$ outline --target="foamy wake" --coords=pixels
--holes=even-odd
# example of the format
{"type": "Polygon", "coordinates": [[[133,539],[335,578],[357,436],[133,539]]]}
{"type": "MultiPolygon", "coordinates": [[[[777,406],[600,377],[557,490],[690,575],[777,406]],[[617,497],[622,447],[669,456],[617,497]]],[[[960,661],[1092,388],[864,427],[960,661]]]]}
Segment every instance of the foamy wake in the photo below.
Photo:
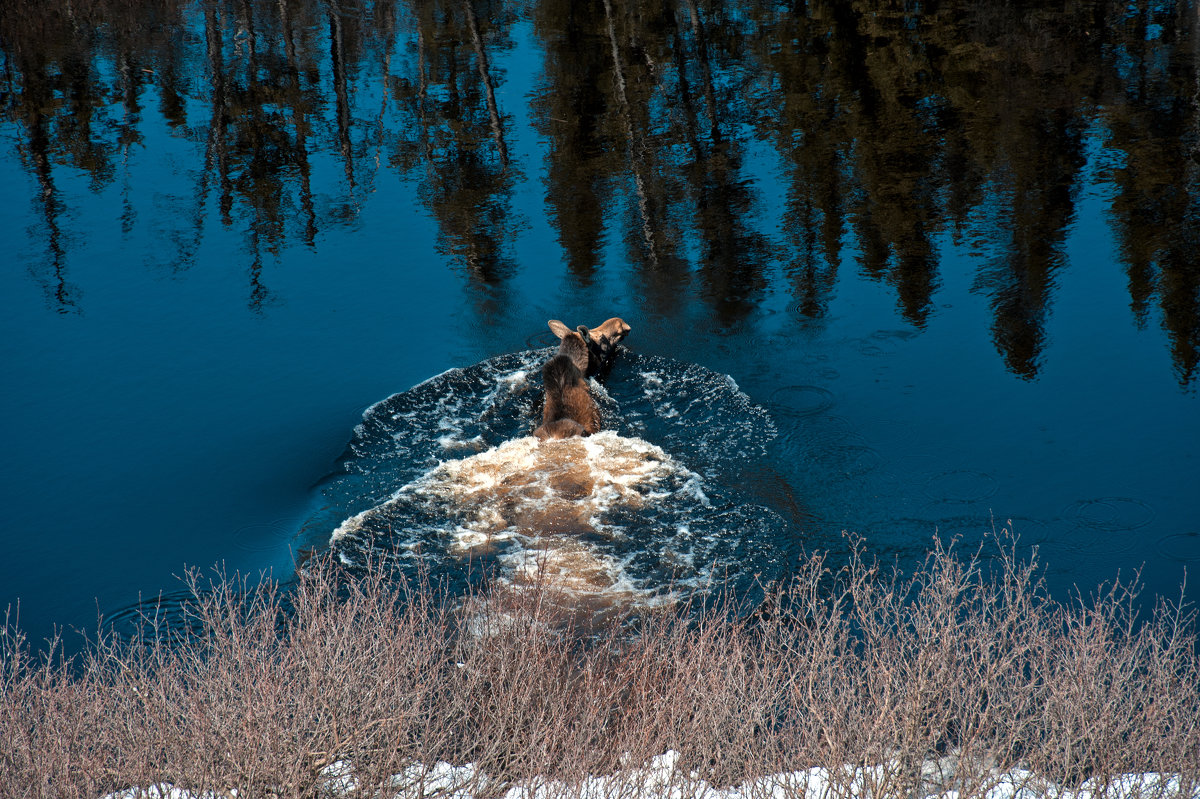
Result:
{"type": "Polygon", "coordinates": [[[725,376],[696,365],[625,351],[604,385],[589,385],[608,431],[587,438],[544,442],[529,437],[541,402],[540,381],[531,378],[551,354],[550,349],[506,354],[468,367],[451,370],[372,406],[363,416],[338,470],[321,485],[321,506],[303,527],[315,547],[328,542],[330,553],[353,570],[370,562],[390,564],[408,575],[423,572],[459,592],[481,575],[494,576],[489,591],[523,591],[533,585],[552,589],[563,605],[585,616],[610,609],[655,606],[704,595],[716,585],[751,592],[780,573],[795,554],[796,532],[782,516],[741,493],[747,467],[761,462],[777,432],[769,416],[725,376]]]}
{"type": "Polygon", "coordinates": [[[499,580],[511,587],[537,585],[595,608],[619,603],[655,604],[657,593],[639,588],[627,571],[627,562],[605,546],[630,534],[614,517],[615,512],[640,509],[668,499],[704,506],[708,502],[698,476],[684,468],[661,449],[645,441],[605,431],[589,437],[542,441],[529,436],[511,440],[476,455],[442,463],[396,492],[387,502],[347,519],[332,534],[331,545],[386,527],[385,519],[402,518],[413,505],[443,510],[429,516],[446,520],[440,532],[447,553],[463,559],[493,554],[502,568],[499,580]]]}

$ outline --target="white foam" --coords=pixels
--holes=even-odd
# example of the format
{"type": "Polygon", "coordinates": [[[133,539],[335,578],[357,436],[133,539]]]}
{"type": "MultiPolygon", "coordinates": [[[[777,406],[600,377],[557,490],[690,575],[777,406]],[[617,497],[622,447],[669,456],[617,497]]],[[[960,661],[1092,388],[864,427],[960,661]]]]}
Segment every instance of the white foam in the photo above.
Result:
{"type": "Polygon", "coordinates": [[[541,387],[532,385],[548,351],[504,355],[468,368],[448,370],[375,408],[358,431],[347,465],[348,480],[334,484],[335,507],[343,508],[329,544],[357,563],[375,555],[452,573],[498,565],[500,582],[525,585],[535,572],[525,563],[580,543],[586,553],[551,554],[549,565],[575,560],[578,569],[598,576],[583,594],[610,592],[640,602],[709,590],[713,575],[741,577],[758,569],[749,559],[764,536],[774,535],[778,521],[768,509],[730,497],[723,487],[744,459],[761,457],[775,430],[768,416],[725,375],[651,356],[631,356],[633,369],[606,387],[589,378],[589,388],[608,422],[619,426],[623,436],[609,430],[587,438],[541,442],[531,437],[511,438],[532,427],[518,423],[541,387]],[[585,554],[597,562],[583,566],[585,554]]]}
{"type": "MultiPolygon", "coordinates": [[[[655,601],[651,592],[639,589],[627,570],[628,564],[602,549],[603,541],[620,539],[625,532],[608,517],[617,508],[638,508],[665,500],[683,486],[685,496],[698,503],[706,503],[699,477],[678,464],[662,449],[646,441],[605,430],[590,437],[543,441],[531,436],[513,439],[469,457],[444,461],[393,494],[385,503],[345,520],[331,535],[331,544],[362,531],[375,516],[386,513],[398,503],[413,503],[436,510],[432,516],[448,520],[442,530],[448,554],[466,556],[504,544],[511,545],[496,558],[504,569],[503,580],[514,586],[551,583],[557,592],[595,598],[605,594],[641,603],[655,601]]],[[[676,564],[692,563],[690,554],[667,559],[676,564]]]]}
{"type": "Polygon", "coordinates": [[[510,391],[515,390],[526,382],[528,374],[527,370],[521,369],[507,375],[503,375],[498,379],[498,383],[510,391]]]}
{"type": "MultiPolygon", "coordinates": [[[[363,411],[362,418],[366,420],[377,413],[378,408],[404,392],[398,392],[377,401],[369,406],[363,411]]],[[[453,367],[419,382],[413,386],[411,390],[442,379],[454,372],[458,372],[462,371],[461,367],[453,367]]]]}

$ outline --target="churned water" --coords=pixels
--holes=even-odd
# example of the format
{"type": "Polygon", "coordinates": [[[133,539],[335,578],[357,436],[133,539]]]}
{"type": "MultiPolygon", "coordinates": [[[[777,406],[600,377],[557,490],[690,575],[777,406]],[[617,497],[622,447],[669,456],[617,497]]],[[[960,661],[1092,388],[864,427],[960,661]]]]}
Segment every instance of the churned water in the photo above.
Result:
{"type": "Polygon", "coordinates": [[[733,476],[763,459],[778,433],[769,416],[724,375],[659,357],[622,352],[603,384],[591,381],[608,429],[588,438],[540,441],[530,435],[540,397],[540,367],[553,351],[523,351],[450,371],[372,406],[355,432],[340,471],[320,488],[327,503],[306,527],[305,535],[317,548],[329,547],[348,566],[379,559],[466,584],[472,569],[511,585],[553,584],[554,589],[597,611],[658,605],[732,582],[744,591],[780,576],[802,539],[783,516],[728,487],[733,476]]]}

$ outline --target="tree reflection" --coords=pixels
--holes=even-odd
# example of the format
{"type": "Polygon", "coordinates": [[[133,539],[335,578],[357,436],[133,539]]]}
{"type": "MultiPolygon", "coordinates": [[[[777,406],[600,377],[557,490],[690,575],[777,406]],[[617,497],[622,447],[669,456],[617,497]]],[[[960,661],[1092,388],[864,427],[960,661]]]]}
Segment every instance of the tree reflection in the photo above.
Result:
{"type": "Polygon", "coordinates": [[[607,30],[607,13],[601,2],[590,3],[540,3],[534,9],[537,36],[544,42],[544,83],[533,103],[533,122],[550,143],[546,182],[546,204],[566,257],[567,268],[585,286],[590,285],[604,243],[605,211],[612,202],[617,177],[613,154],[619,146],[611,131],[608,94],[598,77],[612,72],[613,64],[607,30]]]}
{"type": "Polygon", "coordinates": [[[55,310],[79,309],[79,291],[69,280],[72,237],[61,186],[64,167],[88,175],[94,189],[121,187],[120,227],[126,235],[144,224],[165,229],[168,267],[187,270],[197,258],[210,214],[245,238],[248,305],[259,310],[270,301],[270,268],[292,242],[315,248],[322,228],[355,224],[376,180],[410,180],[437,227],[439,247],[480,291],[482,313],[491,313],[516,267],[510,249],[519,225],[512,195],[530,167],[510,152],[512,108],[505,108],[497,59],[513,47],[514,23],[526,15],[542,55],[541,77],[527,113],[546,143],[544,202],[572,279],[587,287],[612,240],[622,241],[649,311],[673,315],[687,293],[701,298],[714,325],[730,328],[754,313],[772,289],[790,292],[793,314],[820,321],[830,308],[840,271],[851,267],[891,288],[899,314],[919,328],[936,314],[941,250],[948,239],[971,248],[978,266],[973,285],[990,303],[994,346],[1012,373],[1035,380],[1046,355],[1046,333],[1081,192],[1097,165],[1112,191],[1109,208],[1136,325],[1162,324],[1180,384],[1195,386],[1200,358],[1200,266],[1200,16],[1191,2],[1075,0],[1056,7],[950,1],[908,6],[882,2],[670,0],[652,4],[617,0],[298,0],[90,0],[65,6],[10,0],[0,6],[5,118],[36,192],[42,250],[31,268],[55,310]],[[158,216],[137,207],[128,164],[159,118],[173,137],[196,144],[196,163],[183,172],[189,187],[158,216]],[[778,184],[762,174],[774,157],[778,184]]]}
{"type": "Polygon", "coordinates": [[[1141,9],[1124,20],[1123,32],[1131,33],[1112,42],[1114,70],[1105,76],[1104,96],[1110,146],[1117,154],[1110,177],[1116,189],[1110,213],[1126,268],[1131,306],[1139,327],[1148,323],[1153,302],[1159,302],[1179,381],[1185,385],[1195,382],[1200,351],[1200,204],[1200,17],[1182,3],[1173,19],[1166,9],[1141,9]]]}
{"type": "Polygon", "coordinates": [[[14,5],[0,8],[0,41],[4,45],[6,69],[11,75],[5,105],[6,116],[20,129],[19,152],[37,185],[37,195],[34,201],[45,230],[46,249],[43,261],[30,267],[52,307],[62,314],[78,310],[78,289],[68,282],[68,238],[61,225],[65,209],[55,178],[55,164],[68,164],[89,174],[94,188],[110,183],[114,173],[111,157],[118,147],[114,140],[96,132],[93,124],[98,114],[105,115],[106,109],[96,96],[103,88],[97,86],[87,51],[80,52],[70,46],[78,19],[61,7],[37,8],[14,5]]]}
{"type": "Polygon", "coordinates": [[[415,4],[418,55],[417,94],[407,103],[409,124],[404,127],[417,139],[422,178],[419,194],[438,224],[443,249],[465,265],[473,279],[490,288],[507,278],[515,268],[507,248],[516,230],[511,209],[511,195],[516,177],[508,162],[502,120],[496,102],[486,47],[509,46],[506,29],[514,19],[502,6],[493,4],[485,14],[478,14],[468,0],[437,0],[415,4]]]}

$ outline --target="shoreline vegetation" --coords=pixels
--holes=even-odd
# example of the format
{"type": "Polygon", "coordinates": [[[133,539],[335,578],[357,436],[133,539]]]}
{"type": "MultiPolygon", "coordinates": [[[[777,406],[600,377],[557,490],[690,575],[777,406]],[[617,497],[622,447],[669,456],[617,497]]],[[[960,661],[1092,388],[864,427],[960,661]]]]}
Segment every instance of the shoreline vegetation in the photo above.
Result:
{"type": "Polygon", "coordinates": [[[1048,596],[1037,560],[1002,532],[984,553],[963,553],[937,542],[922,567],[907,574],[867,557],[862,541],[851,538],[848,553],[808,555],[785,586],[771,587],[763,604],[741,613],[735,600],[716,598],[638,616],[584,636],[564,627],[548,586],[517,591],[494,588],[457,599],[421,580],[404,581],[379,566],[351,576],[325,561],[312,561],[291,585],[251,585],[245,578],[188,579],[194,598],[185,608],[185,631],[149,616],[134,635],[94,634],[78,656],[63,657],[61,640],[40,653],[6,620],[0,645],[0,795],[7,797],[208,797],[439,796],[544,799],[551,797],[1013,797],[1200,797],[1200,674],[1195,610],[1165,601],[1141,612],[1136,581],[1113,583],[1064,603],[1048,596]]]}

